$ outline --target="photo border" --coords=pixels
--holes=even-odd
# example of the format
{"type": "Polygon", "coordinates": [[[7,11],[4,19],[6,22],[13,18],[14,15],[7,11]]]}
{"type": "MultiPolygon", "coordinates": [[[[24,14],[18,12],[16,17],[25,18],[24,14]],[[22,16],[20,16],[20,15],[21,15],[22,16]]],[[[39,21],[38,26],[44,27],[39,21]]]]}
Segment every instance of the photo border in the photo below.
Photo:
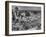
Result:
{"type": "Polygon", "coordinates": [[[5,1],[5,35],[8,36],[14,36],[18,35],[16,36],[21,35],[27,35],[38,34],[45,34],[45,3],[41,3],[33,2],[26,2],[14,1],[5,1]],[[44,5],[44,18],[43,16],[44,20],[44,22],[43,20],[44,24],[44,32],[40,33],[33,33],[21,34],[9,34],[9,3],[20,3],[31,4],[39,4],[44,5]]]}

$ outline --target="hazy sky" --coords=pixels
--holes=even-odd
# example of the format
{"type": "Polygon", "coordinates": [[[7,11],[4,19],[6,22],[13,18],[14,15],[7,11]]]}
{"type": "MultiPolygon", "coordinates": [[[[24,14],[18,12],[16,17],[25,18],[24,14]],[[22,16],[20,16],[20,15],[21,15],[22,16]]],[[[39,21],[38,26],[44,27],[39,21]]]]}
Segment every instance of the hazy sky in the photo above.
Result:
{"type": "Polygon", "coordinates": [[[36,7],[28,6],[12,6],[13,10],[15,7],[18,7],[20,11],[21,10],[30,10],[33,11],[31,10],[36,11],[41,11],[41,7],[36,7]]]}

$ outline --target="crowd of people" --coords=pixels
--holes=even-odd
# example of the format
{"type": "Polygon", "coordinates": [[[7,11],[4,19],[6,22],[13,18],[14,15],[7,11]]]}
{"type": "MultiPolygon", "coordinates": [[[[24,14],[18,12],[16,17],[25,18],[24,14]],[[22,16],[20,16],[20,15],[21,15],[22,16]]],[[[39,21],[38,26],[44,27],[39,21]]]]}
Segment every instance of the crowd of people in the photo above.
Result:
{"type": "Polygon", "coordinates": [[[38,15],[36,11],[33,12],[25,10],[20,10],[18,9],[20,8],[16,7],[12,10],[12,30],[16,30],[14,31],[18,30],[16,31],[21,30],[26,30],[34,28],[37,29],[39,28],[40,30],[41,22],[40,24],[41,20],[40,15],[39,16],[40,12],[38,15]],[[37,27],[37,28],[34,27],[38,26],[37,27]]]}

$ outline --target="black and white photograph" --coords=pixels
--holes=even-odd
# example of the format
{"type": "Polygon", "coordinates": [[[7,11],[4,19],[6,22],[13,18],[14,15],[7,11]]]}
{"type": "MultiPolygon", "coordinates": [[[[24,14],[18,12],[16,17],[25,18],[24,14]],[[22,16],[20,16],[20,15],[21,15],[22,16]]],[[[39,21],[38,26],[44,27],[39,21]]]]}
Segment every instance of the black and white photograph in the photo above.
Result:
{"type": "Polygon", "coordinates": [[[29,30],[40,30],[41,28],[41,7],[37,7],[27,6],[12,6],[12,31],[16,31],[29,30]]]}
{"type": "Polygon", "coordinates": [[[10,3],[9,4],[9,9],[8,7],[9,11],[9,27],[8,31],[9,29],[9,34],[18,34],[16,35],[23,34],[36,34],[34,33],[38,34],[36,33],[40,34],[38,33],[44,33],[44,3],[32,3],[26,2],[27,3],[22,2],[24,3],[17,2],[13,2],[15,3],[12,2],[10,3]]]}

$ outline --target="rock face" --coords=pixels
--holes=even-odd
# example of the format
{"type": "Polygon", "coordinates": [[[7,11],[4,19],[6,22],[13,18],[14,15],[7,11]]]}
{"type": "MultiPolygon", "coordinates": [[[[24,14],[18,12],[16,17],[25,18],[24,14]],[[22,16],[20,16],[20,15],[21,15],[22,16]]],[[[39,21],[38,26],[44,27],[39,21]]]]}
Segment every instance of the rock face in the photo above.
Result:
{"type": "MultiPolygon", "coordinates": [[[[41,29],[41,11],[39,10],[38,11],[36,10],[37,9],[37,7],[34,8],[34,9],[31,10],[27,10],[27,7],[26,7],[26,10],[23,10],[25,8],[24,6],[22,10],[20,10],[22,7],[17,7],[12,9],[12,29],[13,31],[19,31],[19,30],[31,30],[32,29],[32,30],[38,30],[41,29]],[[17,8],[17,9],[16,9],[17,8]],[[20,8],[20,9],[19,9],[20,8]]],[[[31,8],[33,8],[32,6],[31,8]]],[[[29,7],[28,7],[29,8],[29,7]]]]}

